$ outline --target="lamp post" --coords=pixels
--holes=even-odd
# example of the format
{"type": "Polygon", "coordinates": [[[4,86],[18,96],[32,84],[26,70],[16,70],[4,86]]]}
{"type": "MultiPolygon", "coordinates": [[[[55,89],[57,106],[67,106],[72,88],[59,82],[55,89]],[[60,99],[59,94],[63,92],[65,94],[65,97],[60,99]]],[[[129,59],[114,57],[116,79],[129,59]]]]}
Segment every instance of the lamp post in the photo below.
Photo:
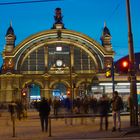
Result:
{"type": "Polygon", "coordinates": [[[128,41],[129,57],[129,63],[130,61],[129,70],[129,74],[130,72],[128,79],[129,77],[130,83],[130,125],[133,126],[138,126],[138,108],[137,93],[136,78],[135,60],[134,50],[133,43],[133,37],[131,27],[131,23],[130,8],[130,4],[129,0],[126,0],[127,5],[127,9],[128,25],[128,41]]]}

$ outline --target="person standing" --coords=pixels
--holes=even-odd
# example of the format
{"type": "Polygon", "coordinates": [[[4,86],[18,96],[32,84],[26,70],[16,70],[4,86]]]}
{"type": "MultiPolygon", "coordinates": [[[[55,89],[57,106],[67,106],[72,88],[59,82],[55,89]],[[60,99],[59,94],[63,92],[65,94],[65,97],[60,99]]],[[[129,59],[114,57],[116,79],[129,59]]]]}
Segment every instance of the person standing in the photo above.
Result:
{"type": "Polygon", "coordinates": [[[70,98],[68,96],[65,100],[65,105],[67,114],[68,113],[70,113],[72,108],[70,107],[72,107],[72,103],[70,98]]]}
{"type": "Polygon", "coordinates": [[[48,117],[50,113],[50,106],[48,102],[45,98],[46,97],[43,97],[39,105],[39,113],[41,124],[42,132],[46,131],[47,133],[48,127],[48,117]]]}
{"type": "Polygon", "coordinates": [[[99,101],[99,105],[100,119],[100,130],[102,130],[103,126],[103,119],[105,119],[105,130],[108,130],[108,114],[110,106],[109,100],[106,94],[103,94],[99,101]]]}
{"type": "Polygon", "coordinates": [[[13,120],[15,116],[16,110],[16,103],[13,101],[12,100],[8,107],[8,111],[10,112],[11,120],[13,120]]]}
{"type": "Polygon", "coordinates": [[[23,105],[21,101],[19,100],[16,101],[16,107],[17,117],[20,121],[22,119],[23,115],[23,105]]]}
{"type": "Polygon", "coordinates": [[[61,103],[60,102],[60,98],[55,96],[54,100],[53,101],[53,105],[54,115],[58,115],[58,113],[61,103]]]}
{"type": "Polygon", "coordinates": [[[112,109],[113,121],[113,127],[112,132],[116,131],[117,120],[118,118],[118,131],[122,130],[121,129],[121,122],[120,111],[122,110],[123,106],[123,102],[121,97],[119,96],[117,91],[114,91],[112,100],[111,101],[112,105],[112,109]]]}

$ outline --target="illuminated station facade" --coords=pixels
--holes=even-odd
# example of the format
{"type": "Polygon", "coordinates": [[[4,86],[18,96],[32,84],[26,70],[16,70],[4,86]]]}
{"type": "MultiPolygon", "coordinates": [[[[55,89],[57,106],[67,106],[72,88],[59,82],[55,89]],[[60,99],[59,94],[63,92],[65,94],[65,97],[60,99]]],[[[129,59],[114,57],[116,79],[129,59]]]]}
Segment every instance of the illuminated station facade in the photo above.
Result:
{"type": "MultiPolygon", "coordinates": [[[[125,98],[129,96],[130,90],[130,84],[128,78],[128,74],[117,73],[114,69],[114,77],[112,80],[112,72],[109,71],[112,67],[115,52],[114,54],[113,48],[111,44],[111,35],[109,30],[105,25],[101,34],[101,44],[97,42],[93,39],[82,33],[66,29],[63,23],[61,12],[61,8],[56,8],[55,11],[54,22],[53,26],[50,30],[46,30],[30,36],[24,40],[19,44],[15,47],[16,36],[13,28],[11,24],[6,33],[6,43],[3,52],[3,63],[1,68],[0,79],[0,102],[9,102],[21,99],[23,95],[29,100],[38,99],[41,97],[52,98],[55,96],[59,96],[64,97],[68,96],[74,99],[78,96],[96,96],[98,99],[102,93],[106,93],[110,98],[112,95],[113,87],[125,98]]],[[[137,75],[137,89],[140,93],[140,77],[137,75]]]]}

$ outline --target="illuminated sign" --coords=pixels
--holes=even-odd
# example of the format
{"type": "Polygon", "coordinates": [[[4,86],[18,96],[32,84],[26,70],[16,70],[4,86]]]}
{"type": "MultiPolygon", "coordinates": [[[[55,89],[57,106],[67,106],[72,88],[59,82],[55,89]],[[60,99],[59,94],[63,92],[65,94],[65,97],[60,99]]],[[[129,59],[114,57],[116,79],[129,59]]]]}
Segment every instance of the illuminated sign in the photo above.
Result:
{"type": "Polygon", "coordinates": [[[49,52],[49,55],[53,55],[60,54],[69,54],[69,52],[63,52],[59,51],[61,52],[57,51],[59,52],[49,52]]]}
{"type": "Polygon", "coordinates": [[[62,47],[61,46],[57,46],[59,47],[56,47],[56,51],[62,51],[62,47]]]}

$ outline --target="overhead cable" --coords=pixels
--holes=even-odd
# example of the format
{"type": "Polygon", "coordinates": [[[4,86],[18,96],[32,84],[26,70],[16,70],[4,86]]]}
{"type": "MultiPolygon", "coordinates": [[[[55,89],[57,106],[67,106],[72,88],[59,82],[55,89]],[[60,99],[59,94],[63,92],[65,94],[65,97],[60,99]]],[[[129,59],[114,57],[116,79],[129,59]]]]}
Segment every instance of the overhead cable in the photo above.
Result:
{"type": "Polygon", "coordinates": [[[63,1],[61,0],[34,0],[30,1],[25,1],[15,2],[17,1],[13,2],[2,2],[1,1],[0,6],[5,5],[13,5],[24,4],[37,3],[45,2],[54,1],[63,1]]]}

